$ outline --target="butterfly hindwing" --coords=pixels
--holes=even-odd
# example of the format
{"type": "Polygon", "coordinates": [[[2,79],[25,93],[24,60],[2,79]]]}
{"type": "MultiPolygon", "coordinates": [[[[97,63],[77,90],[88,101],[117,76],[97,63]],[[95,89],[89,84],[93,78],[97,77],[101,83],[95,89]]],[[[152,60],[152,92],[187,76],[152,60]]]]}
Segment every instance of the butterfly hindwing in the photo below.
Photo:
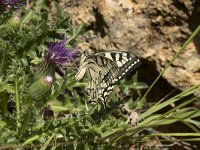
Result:
{"type": "Polygon", "coordinates": [[[90,96],[90,100],[93,101],[98,102],[99,100],[105,102],[109,94],[112,90],[113,89],[113,85],[128,74],[137,68],[138,68],[141,63],[138,57],[132,53],[124,52],[110,51],[112,52],[101,52],[88,56],[83,56],[81,62],[78,73],[76,75],[76,79],[79,80],[83,77],[85,73],[87,73],[89,80],[89,84],[87,89],[90,96]]]}
{"type": "Polygon", "coordinates": [[[114,84],[115,77],[116,78],[119,71],[119,69],[117,65],[111,60],[105,57],[100,55],[97,57],[96,55],[92,55],[86,60],[89,60],[90,64],[88,64],[87,69],[89,71],[87,71],[89,79],[89,85],[87,89],[90,94],[90,100],[93,101],[98,101],[98,99],[105,102],[106,98],[112,89],[112,85],[114,84]]]}

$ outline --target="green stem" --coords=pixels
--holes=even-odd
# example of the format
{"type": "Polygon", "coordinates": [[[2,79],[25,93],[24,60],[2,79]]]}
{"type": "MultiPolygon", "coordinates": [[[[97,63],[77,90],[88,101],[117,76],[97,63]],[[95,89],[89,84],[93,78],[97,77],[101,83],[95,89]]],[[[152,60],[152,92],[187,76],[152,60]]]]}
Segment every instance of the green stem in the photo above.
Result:
{"type": "Polygon", "coordinates": [[[147,95],[159,79],[164,73],[166,70],[174,61],[182,52],[183,54],[183,52],[188,44],[192,41],[195,36],[199,33],[200,29],[200,24],[197,28],[189,38],[184,44],[181,48],[174,56],[172,59],[166,66],[156,79],[151,85],[147,91],[141,99],[141,101],[144,101],[147,95]]]}
{"type": "Polygon", "coordinates": [[[19,124],[20,114],[20,109],[19,96],[18,82],[18,76],[16,71],[15,84],[15,96],[16,110],[16,114],[17,120],[16,118],[17,122],[17,133],[18,131],[19,124]]]}

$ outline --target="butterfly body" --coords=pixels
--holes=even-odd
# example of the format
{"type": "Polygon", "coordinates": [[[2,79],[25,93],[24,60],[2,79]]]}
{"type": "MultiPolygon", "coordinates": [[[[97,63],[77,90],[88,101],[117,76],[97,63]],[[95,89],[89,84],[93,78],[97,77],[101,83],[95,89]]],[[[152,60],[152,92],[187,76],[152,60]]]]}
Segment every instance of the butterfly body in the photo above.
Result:
{"type": "Polygon", "coordinates": [[[90,100],[93,101],[98,102],[98,100],[100,100],[104,103],[109,94],[112,90],[113,89],[113,85],[124,77],[130,72],[131,72],[140,66],[141,63],[139,58],[135,55],[131,53],[127,52],[124,52],[113,51],[109,52],[99,52],[88,56],[84,54],[81,59],[80,64],[80,66],[78,72],[75,77],[78,81],[82,79],[86,73],[89,79],[89,84],[87,89],[90,95],[90,100]]]}

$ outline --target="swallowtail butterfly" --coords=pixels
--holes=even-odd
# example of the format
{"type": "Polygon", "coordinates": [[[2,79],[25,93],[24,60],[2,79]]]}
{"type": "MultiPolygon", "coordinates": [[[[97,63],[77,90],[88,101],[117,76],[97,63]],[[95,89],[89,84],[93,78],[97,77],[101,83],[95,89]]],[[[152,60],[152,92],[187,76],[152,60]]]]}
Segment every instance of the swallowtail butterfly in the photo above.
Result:
{"type": "Polygon", "coordinates": [[[136,69],[140,66],[141,62],[139,58],[135,55],[129,52],[124,52],[113,51],[109,52],[100,52],[90,55],[83,54],[80,61],[80,64],[78,72],[75,77],[78,81],[82,79],[86,73],[87,73],[89,80],[89,84],[87,89],[89,94],[90,94],[90,101],[97,102],[100,100],[104,105],[106,100],[106,99],[113,88],[113,85],[124,77],[129,73],[136,69]]]}

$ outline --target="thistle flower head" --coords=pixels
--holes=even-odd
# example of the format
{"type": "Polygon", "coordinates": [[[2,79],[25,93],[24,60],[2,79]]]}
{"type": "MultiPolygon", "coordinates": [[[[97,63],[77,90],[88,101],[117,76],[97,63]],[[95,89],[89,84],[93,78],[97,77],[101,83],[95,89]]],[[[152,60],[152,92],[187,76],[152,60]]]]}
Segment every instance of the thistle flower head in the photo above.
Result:
{"type": "Polygon", "coordinates": [[[4,5],[11,5],[11,6],[16,4],[21,0],[0,0],[0,3],[4,5]]]}
{"type": "Polygon", "coordinates": [[[64,65],[64,64],[73,60],[76,54],[75,52],[67,48],[65,48],[65,46],[66,40],[61,40],[63,41],[55,42],[51,43],[47,52],[45,55],[45,61],[55,65],[64,65]]]}

